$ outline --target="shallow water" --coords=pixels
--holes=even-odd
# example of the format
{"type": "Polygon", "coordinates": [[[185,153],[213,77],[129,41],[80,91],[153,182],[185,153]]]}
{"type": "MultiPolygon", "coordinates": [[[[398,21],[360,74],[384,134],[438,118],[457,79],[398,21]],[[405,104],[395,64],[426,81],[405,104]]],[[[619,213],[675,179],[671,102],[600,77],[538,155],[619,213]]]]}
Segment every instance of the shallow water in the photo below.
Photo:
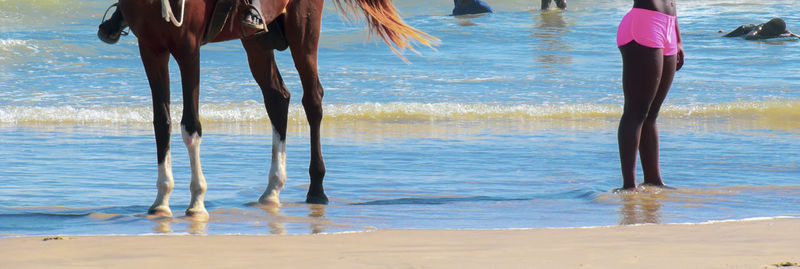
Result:
{"type": "MultiPolygon", "coordinates": [[[[324,15],[319,63],[322,83],[326,91],[322,141],[327,171],[325,185],[332,204],[324,206],[302,204],[308,182],[308,130],[300,103],[302,91],[288,52],[277,53],[278,64],[293,94],[287,150],[288,181],[279,210],[250,206],[266,188],[271,132],[258,87],[250,77],[243,51],[237,41],[207,45],[202,52],[201,116],[204,124],[203,167],[210,188],[206,197],[211,220],[200,224],[181,217],[188,203],[189,164],[178,133],[173,132],[173,162],[176,184],[171,203],[175,218],[150,218],[144,215],[155,194],[155,146],[151,128],[150,95],[133,36],[124,37],[118,45],[107,45],[95,39],[97,24],[110,1],[0,1],[0,185],[0,235],[191,233],[226,234],[309,233],[355,231],[376,228],[502,228],[567,227],[645,223],[703,222],[711,220],[800,215],[800,86],[797,79],[800,41],[753,42],[719,37],[718,30],[731,30],[741,24],[757,23],[782,16],[790,29],[800,29],[799,8],[790,1],[679,1],[679,18],[688,64],[678,73],[661,115],[661,165],[665,181],[679,190],[615,194],[610,191],[621,185],[615,128],[621,111],[620,60],[614,37],[618,21],[630,7],[629,1],[571,1],[568,12],[537,11],[538,2],[490,1],[496,13],[472,18],[450,18],[451,2],[431,3],[413,0],[397,3],[408,23],[443,40],[436,50],[420,48],[421,55],[406,52],[410,65],[400,60],[384,44],[365,40],[364,25],[344,22],[331,6],[324,15]]],[[[172,86],[179,85],[177,69],[172,61],[172,86]]],[[[173,108],[173,121],[179,122],[181,106],[173,108]]],[[[173,104],[181,104],[179,91],[173,90],[173,104]]]]}

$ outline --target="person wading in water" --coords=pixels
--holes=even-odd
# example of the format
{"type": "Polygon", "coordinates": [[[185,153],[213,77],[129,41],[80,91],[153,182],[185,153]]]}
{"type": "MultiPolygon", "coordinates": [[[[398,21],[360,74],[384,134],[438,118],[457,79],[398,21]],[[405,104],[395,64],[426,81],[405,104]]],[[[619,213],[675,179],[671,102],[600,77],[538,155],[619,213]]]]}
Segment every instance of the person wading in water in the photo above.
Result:
{"type": "Polygon", "coordinates": [[[623,66],[622,77],[622,86],[624,94],[624,107],[618,130],[618,141],[623,181],[622,189],[636,189],[636,168],[637,152],[640,156],[644,178],[643,185],[650,186],[664,187],[659,165],[659,142],[656,118],[670,88],[675,74],[684,65],[684,56],[676,14],[675,0],[634,0],[633,8],[623,18],[618,28],[617,37],[617,44],[621,53],[623,66]]]}

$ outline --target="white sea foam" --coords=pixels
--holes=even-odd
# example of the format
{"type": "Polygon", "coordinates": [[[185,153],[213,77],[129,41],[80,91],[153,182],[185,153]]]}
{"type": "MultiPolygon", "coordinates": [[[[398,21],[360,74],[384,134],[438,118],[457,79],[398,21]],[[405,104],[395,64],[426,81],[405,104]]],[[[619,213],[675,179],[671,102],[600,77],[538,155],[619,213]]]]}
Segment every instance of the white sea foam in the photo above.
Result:
{"type": "MultiPolygon", "coordinates": [[[[324,105],[325,120],[341,120],[345,121],[360,120],[493,120],[499,119],[510,120],[557,119],[571,120],[614,119],[620,115],[622,108],[616,105],[588,104],[505,105],[444,103],[360,103],[324,105]]],[[[150,106],[85,107],[63,106],[1,106],[0,111],[0,123],[149,123],[153,120],[150,106]]],[[[675,105],[665,106],[661,114],[670,117],[755,117],[782,118],[800,116],[800,101],[768,101],[766,102],[739,102],[719,104],[706,104],[679,106],[675,105]]],[[[266,110],[262,104],[255,102],[246,102],[233,105],[220,105],[214,104],[200,105],[201,121],[221,123],[252,122],[265,122],[269,120],[266,110]]],[[[289,106],[289,119],[293,121],[305,121],[304,110],[300,104],[289,106]]],[[[179,121],[182,113],[182,105],[172,105],[172,121],[179,121]]]]}
{"type": "Polygon", "coordinates": [[[23,40],[13,39],[0,39],[0,50],[11,50],[15,47],[20,46],[27,46],[27,41],[23,40]]]}

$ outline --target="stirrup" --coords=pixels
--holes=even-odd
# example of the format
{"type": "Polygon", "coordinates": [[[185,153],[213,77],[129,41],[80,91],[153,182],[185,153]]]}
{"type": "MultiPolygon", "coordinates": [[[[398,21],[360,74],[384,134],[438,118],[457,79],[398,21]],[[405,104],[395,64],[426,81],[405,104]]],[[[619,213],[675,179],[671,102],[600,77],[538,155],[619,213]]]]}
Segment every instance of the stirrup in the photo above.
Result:
{"type": "MultiPolygon", "coordinates": [[[[107,15],[111,8],[117,7],[118,8],[119,3],[115,3],[110,6],[109,6],[105,12],[103,17],[101,20],[101,24],[104,22],[107,15]]],[[[124,30],[126,27],[127,29],[127,25],[120,24],[120,26],[121,30],[119,31],[121,36],[125,36],[129,35],[129,32],[124,30]]],[[[123,22],[124,22],[124,18],[123,17],[123,22]]],[[[126,24],[128,24],[127,23],[123,23],[126,24]]]]}
{"type": "Polygon", "coordinates": [[[114,44],[119,41],[120,36],[126,36],[130,33],[124,30],[127,26],[127,22],[126,24],[123,18],[120,24],[114,27],[118,27],[117,31],[105,33],[102,32],[104,23],[105,24],[111,23],[110,20],[106,20],[107,15],[111,8],[118,7],[118,2],[108,7],[104,14],[99,27],[98,32],[98,38],[102,41],[109,44],[114,44]]]}
{"type": "Polygon", "coordinates": [[[277,18],[267,25],[267,31],[259,31],[254,34],[250,36],[245,36],[243,35],[242,39],[255,39],[261,46],[265,50],[274,50],[283,51],[288,48],[288,43],[285,36],[284,32],[285,18],[285,14],[280,14],[277,18]]]}

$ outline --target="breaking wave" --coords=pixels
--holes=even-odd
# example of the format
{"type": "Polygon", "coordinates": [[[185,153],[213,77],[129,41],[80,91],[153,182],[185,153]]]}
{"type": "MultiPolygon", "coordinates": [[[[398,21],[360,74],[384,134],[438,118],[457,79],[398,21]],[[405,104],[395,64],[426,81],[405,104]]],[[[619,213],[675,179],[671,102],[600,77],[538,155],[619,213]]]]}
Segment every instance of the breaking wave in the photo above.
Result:
{"type": "MultiPolygon", "coordinates": [[[[325,120],[342,121],[374,120],[379,121],[458,120],[486,120],[571,119],[576,120],[617,118],[623,109],[617,105],[587,104],[500,105],[486,104],[431,103],[361,103],[324,105],[325,120]]],[[[1,106],[0,111],[0,123],[12,124],[19,123],[149,123],[153,120],[150,106],[87,107],[61,106],[1,106]]],[[[728,103],[684,105],[665,105],[661,112],[661,116],[678,118],[697,117],[756,117],[796,119],[800,117],[800,101],[745,101],[728,103]]],[[[214,123],[263,122],[269,121],[264,105],[257,102],[251,101],[233,105],[217,105],[213,104],[201,105],[201,121],[214,123]]],[[[291,121],[305,121],[305,114],[300,104],[290,106],[289,117],[291,121]]],[[[172,108],[172,120],[178,122],[182,111],[182,106],[175,104],[172,108]]]]}

